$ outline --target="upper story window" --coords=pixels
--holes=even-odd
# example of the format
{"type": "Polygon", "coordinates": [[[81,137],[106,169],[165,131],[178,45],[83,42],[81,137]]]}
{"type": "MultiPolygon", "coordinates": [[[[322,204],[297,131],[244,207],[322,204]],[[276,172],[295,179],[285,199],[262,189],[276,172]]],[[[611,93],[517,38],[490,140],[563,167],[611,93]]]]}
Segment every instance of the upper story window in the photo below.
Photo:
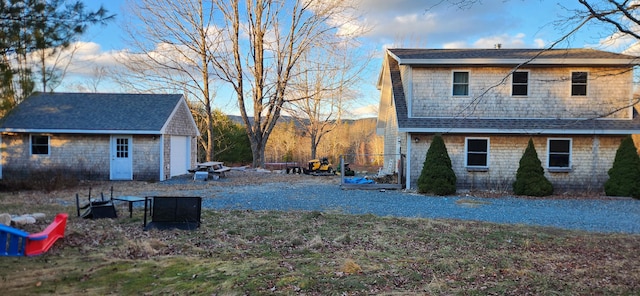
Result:
{"type": "Polygon", "coordinates": [[[524,96],[528,95],[528,72],[514,72],[512,75],[512,95],[515,96],[524,96]]]}
{"type": "Polygon", "coordinates": [[[572,72],[571,75],[571,95],[574,96],[586,96],[587,94],[587,83],[588,73],[586,72],[572,72]]]}
{"type": "Polygon", "coordinates": [[[466,166],[469,168],[488,168],[489,152],[489,138],[466,138],[466,166]]]}
{"type": "Polygon", "coordinates": [[[571,163],[572,143],[571,139],[548,139],[548,168],[553,169],[571,169],[571,163]]]}
{"type": "Polygon", "coordinates": [[[453,72],[453,93],[452,91],[453,96],[468,96],[469,94],[469,72],[453,72]]]}
{"type": "Polygon", "coordinates": [[[48,155],[49,153],[49,136],[37,135],[31,135],[30,140],[31,154],[34,155],[48,155]]]}

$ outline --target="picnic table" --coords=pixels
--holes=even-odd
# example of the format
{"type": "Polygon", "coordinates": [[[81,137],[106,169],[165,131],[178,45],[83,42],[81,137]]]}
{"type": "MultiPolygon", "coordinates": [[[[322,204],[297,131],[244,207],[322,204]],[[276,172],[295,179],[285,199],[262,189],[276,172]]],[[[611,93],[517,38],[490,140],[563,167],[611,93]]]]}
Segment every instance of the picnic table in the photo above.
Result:
{"type": "Polygon", "coordinates": [[[231,168],[229,167],[224,166],[223,162],[214,161],[210,161],[208,162],[198,163],[196,164],[196,168],[194,173],[202,172],[206,172],[210,175],[214,175],[220,177],[225,177],[227,172],[231,170],[231,168]]]}

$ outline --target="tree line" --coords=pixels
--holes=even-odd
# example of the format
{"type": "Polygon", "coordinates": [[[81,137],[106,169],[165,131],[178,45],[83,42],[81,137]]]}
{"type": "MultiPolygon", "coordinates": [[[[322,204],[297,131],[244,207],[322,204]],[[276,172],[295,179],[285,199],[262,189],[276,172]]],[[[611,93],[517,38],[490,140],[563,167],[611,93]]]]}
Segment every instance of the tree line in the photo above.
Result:
{"type": "MultiPolygon", "coordinates": [[[[280,121],[276,124],[265,149],[265,163],[296,162],[303,166],[309,160],[326,156],[337,167],[340,155],[349,155],[350,159],[366,166],[381,166],[382,158],[373,156],[383,154],[384,150],[382,137],[376,134],[376,118],[369,118],[350,120],[343,120],[332,123],[335,127],[325,135],[322,141],[314,142],[306,127],[291,117],[282,117],[280,121]],[[312,154],[314,149],[312,143],[316,144],[316,155],[312,154]]],[[[225,115],[220,111],[216,109],[214,113],[215,147],[215,159],[236,165],[244,165],[251,164],[253,160],[249,142],[241,118],[225,115]]],[[[199,145],[199,161],[205,161],[204,150],[206,141],[204,133],[199,145]]]]}

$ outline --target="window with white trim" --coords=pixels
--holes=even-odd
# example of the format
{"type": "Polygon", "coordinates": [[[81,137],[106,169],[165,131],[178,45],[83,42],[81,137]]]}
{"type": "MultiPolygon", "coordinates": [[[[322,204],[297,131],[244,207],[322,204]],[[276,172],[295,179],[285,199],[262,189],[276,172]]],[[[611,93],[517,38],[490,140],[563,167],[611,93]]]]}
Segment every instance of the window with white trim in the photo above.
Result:
{"type": "Polygon", "coordinates": [[[528,72],[518,71],[520,72],[514,72],[512,75],[512,96],[527,96],[528,94],[528,72]]]}
{"type": "Polygon", "coordinates": [[[587,94],[587,89],[588,73],[586,72],[572,72],[571,75],[571,95],[574,96],[586,96],[587,94]]]}
{"type": "Polygon", "coordinates": [[[548,141],[548,169],[571,169],[572,139],[553,139],[549,138],[548,141]]]}
{"type": "Polygon", "coordinates": [[[489,138],[466,138],[465,144],[466,158],[465,165],[469,168],[488,168],[489,154],[489,138]]]}
{"type": "Polygon", "coordinates": [[[461,72],[455,71],[457,72],[453,72],[453,84],[452,89],[453,87],[452,95],[455,96],[468,96],[469,94],[469,72],[461,72]]]}
{"type": "Polygon", "coordinates": [[[39,135],[31,135],[30,138],[30,144],[31,154],[34,155],[48,155],[49,153],[50,141],[50,137],[49,136],[39,135]]]}

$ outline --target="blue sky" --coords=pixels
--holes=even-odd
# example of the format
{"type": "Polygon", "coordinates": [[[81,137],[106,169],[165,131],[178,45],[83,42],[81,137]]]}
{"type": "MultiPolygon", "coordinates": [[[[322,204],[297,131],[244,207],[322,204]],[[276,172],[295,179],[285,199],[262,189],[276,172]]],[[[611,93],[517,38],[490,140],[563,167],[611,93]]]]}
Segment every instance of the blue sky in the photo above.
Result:
{"type": "MultiPolygon", "coordinates": [[[[566,20],[572,13],[572,9],[582,8],[576,0],[547,0],[478,0],[472,7],[460,7],[453,4],[460,0],[360,0],[358,4],[362,14],[361,23],[372,28],[363,40],[363,50],[376,52],[376,58],[371,63],[362,78],[363,82],[359,88],[361,97],[352,108],[357,115],[374,117],[379,98],[375,85],[384,48],[395,47],[451,48],[490,48],[499,43],[505,48],[544,48],[561,37],[571,25],[566,20]]],[[[114,0],[104,1],[86,0],[88,7],[95,9],[101,4],[112,13],[116,14],[115,20],[106,26],[95,26],[79,39],[83,44],[74,57],[74,64],[70,69],[66,81],[55,91],[79,91],[78,86],[90,75],[89,70],[98,66],[111,66],[117,64],[114,58],[115,54],[126,52],[127,48],[121,24],[127,18],[126,11],[127,0],[114,0]]],[[[583,29],[560,45],[560,47],[588,47],[617,52],[622,52],[631,46],[629,42],[602,43],[611,35],[611,29],[600,26],[590,26],[583,29]]],[[[214,99],[214,106],[230,114],[237,114],[234,98],[229,92],[219,91],[220,96],[214,99]]],[[[102,92],[117,92],[124,91],[117,86],[104,80],[97,89],[102,92]]]]}

